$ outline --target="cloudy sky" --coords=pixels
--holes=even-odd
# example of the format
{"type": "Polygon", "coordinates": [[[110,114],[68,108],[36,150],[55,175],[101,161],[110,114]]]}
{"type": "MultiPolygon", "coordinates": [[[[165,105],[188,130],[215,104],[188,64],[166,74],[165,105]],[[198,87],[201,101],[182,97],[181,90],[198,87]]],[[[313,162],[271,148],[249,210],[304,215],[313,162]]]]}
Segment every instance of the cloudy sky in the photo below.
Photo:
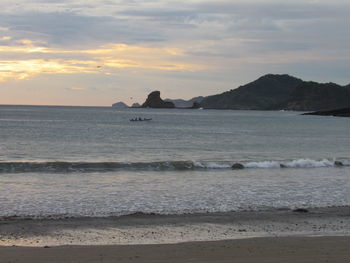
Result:
{"type": "Polygon", "coordinates": [[[350,0],[176,0],[0,0],[0,104],[81,105],[107,106],[117,101],[123,101],[127,103],[142,102],[151,90],[160,90],[163,97],[188,99],[195,96],[214,94],[235,88],[268,73],[286,73],[307,80],[350,84],[350,0]]]}

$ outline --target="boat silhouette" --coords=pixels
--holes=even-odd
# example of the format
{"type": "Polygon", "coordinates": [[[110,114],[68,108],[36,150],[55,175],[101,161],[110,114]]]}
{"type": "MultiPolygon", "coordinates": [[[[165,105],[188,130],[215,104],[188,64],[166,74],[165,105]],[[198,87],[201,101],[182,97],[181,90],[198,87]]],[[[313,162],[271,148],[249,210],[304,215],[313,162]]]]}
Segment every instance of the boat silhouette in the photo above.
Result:
{"type": "Polygon", "coordinates": [[[138,121],[150,121],[153,119],[151,118],[142,118],[138,117],[138,118],[131,119],[129,120],[133,122],[138,121]]]}

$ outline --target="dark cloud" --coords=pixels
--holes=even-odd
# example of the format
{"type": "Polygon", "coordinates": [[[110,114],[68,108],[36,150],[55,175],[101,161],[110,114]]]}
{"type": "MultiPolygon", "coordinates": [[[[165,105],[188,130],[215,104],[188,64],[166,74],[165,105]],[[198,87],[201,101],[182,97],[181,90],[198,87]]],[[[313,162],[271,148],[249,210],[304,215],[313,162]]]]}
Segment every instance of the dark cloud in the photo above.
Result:
{"type": "Polygon", "coordinates": [[[119,19],[112,17],[85,16],[72,13],[26,13],[17,15],[0,14],[1,26],[8,27],[14,40],[27,38],[31,39],[47,41],[52,45],[62,46],[66,45],[76,47],[103,44],[107,42],[129,43],[155,41],[163,41],[164,37],[155,29],[150,29],[146,30],[139,25],[135,25],[124,19],[119,19]]]}
{"type": "MultiPolygon", "coordinates": [[[[28,11],[20,13],[0,13],[0,26],[8,27],[14,39],[25,38],[48,41],[51,45],[76,47],[90,45],[98,45],[110,42],[133,44],[142,42],[161,43],[170,43],[175,46],[182,43],[195,43],[208,40],[221,42],[227,40],[237,38],[255,39],[261,41],[263,50],[267,50],[269,41],[271,50],[276,49],[282,50],[290,48],[294,50],[312,47],[311,42],[324,42],[327,36],[331,36],[336,40],[348,41],[350,36],[348,25],[350,21],[348,14],[350,10],[350,5],[343,2],[333,1],[333,5],[308,1],[207,1],[199,2],[187,1],[174,3],[159,1],[97,1],[95,5],[91,2],[81,1],[59,1],[37,0],[28,3],[47,3],[52,10],[39,12],[28,11]],[[60,12],[54,12],[55,4],[59,7],[60,12]],[[108,10],[105,15],[101,15],[102,10],[108,10]]],[[[222,50],[211,50],[211,54],[222,54],[222,50]]]]}
{"type": "MultiPolygon", "coordinates": [[[[116,14],[130,17],[130,20],[144,21],[145,25],[151,23],[167,36],[168,41],[177,41],[181,39],[188,41],[201,41],[205,40],[222,41],[235,38],[254,39],[258,41],[251,42],[247,45],[252,47],[251,51],[281,50],[307,50],[313,47],[325,45],[338,40],[350,41],[350,33],[348,25],[350,21],[349,15],[350,5],[341,1],[335,1],[330,4],[323,1],[319,2],[313,1],[229,1],[206,1],[194,3],[190,1],[183,3],[177,7],[172,6],[168,8],[160,7],[145,8],[144,6],[136,6],[122,10],[116,14]]],[[[224,50],[213,50],[201,53],[222,56],[224,50]]],[[[202,52],[192,51],[198,55],[202,52]]]]}
{"type": "Polygon", "coordinates": [[[282,20],[286,20],[313,19],[323,17],[347,16],[350,4],[335,1],[331,4],[317,3],[313,3],[309,1],[242,1],[220,2],[222,1],[214,2],[204,2],[195,5],[195,9],[198,10],[203,14],[214,14],[245,17],[259,17],[282,20]]]}
{"type": "MultiPolygon", "coordinates": [[[[279,1],[275,0],[257,1],[252,0],[238,1],[175,1],[157,0],[149,1],[133,0],[115,1],[109,0],[91,1],[77,0],[73,1],[23,0],[23,8],[21,12],[0,12],[0,27],[10,28],[6,34],[12,37],[12,41],[26,38],[38,41],[46,41],[50,47],[55,46],[62,48],[85,48],[94,47],[113,42],[135,45],[146,44],[156,47],[177,47],[185,51],[183,60],[188,61],[194,60],[209,65],[213,60],[224,67],[230,67],[230,63],[238,58],[251,57],[263,57],[275,53],[269,61],[273,60],[281,53],[300,58],[301,63],[305,63],[302,56],[306,53],[313,59],[318,56],[323,56],[348,59],[350,52],[350,4],[339,0],[329,1],[289,0],[279,1]]],[[[11,41],[2,41],[5,46],[11,41]]],[[[311,62],[304,65],[315,65],[311,62]]]]}

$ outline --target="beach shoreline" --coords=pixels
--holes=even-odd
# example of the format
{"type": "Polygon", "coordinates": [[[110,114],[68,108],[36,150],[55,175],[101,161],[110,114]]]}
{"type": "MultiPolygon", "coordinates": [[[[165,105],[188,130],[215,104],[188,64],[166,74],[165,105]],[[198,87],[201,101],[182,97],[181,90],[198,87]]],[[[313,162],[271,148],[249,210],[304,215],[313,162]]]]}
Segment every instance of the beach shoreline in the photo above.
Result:
{"type": "Polygon", "coordinates": [[[276,237],[254,238],[231,240],[192,242],[172,244],[140,245],[116,245],[94,246],[77,246],[39,247],[0,247],[0,262],[32,263],[57,262],[102,262],[106,263],[113,262],[144,262],[142,263],[155,262],[173,263],[182,262],[200,262],[204,263],[215,262],[243,262],[247,263],[280,262],[313,262],[317,263],[328,262],[349,262],[350,258],[350,251],[349,249],[350,237],[329,237],[276,237]]]}
{"type": "Polygon", "coordinates": [[[92,262],[141,262],[145,263],[150,262],[200,262],[204,263],[215,262],[244,262],[248,263],[275,262],[348,262],[350,258],[350,206],[342,207],[312,208],[295,210],[289,209],[270,209],[262,211],[244,211],[238,212],[174,215],[161,215],[137,213],[129,216],[92,218],[33,219],[23,218],[1,218],[0,223],[0,262],[32,263],[79,262],[87,263],[92,262]]]}
{"type": "Polygon", "coordinates": [[[313,208],[295,210],[289,209],[269,209],[261,211],[246,211],[219,213],[168,215],[148,214],[138,213],[126,216],[114,217],[101,217],[59,218],[54,219],[46,218],[39,219],[10,217],[0,219],[0,246],[23,246],[34,247],[76,245],[130,245],[153,244],[170,244],[187,242],[229,240],[262,237],[301,237],[324,236],[350,236],[350,206],[337,207],[313,208]]]}

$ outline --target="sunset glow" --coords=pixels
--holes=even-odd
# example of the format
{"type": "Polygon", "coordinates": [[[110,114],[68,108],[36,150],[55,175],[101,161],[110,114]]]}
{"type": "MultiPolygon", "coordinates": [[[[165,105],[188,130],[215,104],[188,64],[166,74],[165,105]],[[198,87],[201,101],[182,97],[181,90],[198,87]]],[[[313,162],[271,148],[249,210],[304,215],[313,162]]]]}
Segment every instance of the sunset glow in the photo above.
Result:
{"type": "Polygon", "coordinates": [[[19,57],[17,60],[0,60],[0,81],[15,80],[24,80],[39,74],[69,74],[84,73],[101,74],[110,73],[109,71],[114,68],[123,69],[133,68],[172,71],[195,71],[205,69],[205,66],[182,62],[181,64],[181,59],[182,51],[178,49],[164,48],[152,48],[124,45],[126,44],[110,44],[102,46],[96,49],[76,50],[70,50],[49,48],[41,46],[36,46],[30,41],[24,40],[20,42],[26,45],[22,46],[0,46],[0,53],[13,55],[19,57]],[[78,57],[85,54],[84,59],[57,59],[61,55],[69,55],[73,57],[78,57]],[[50,55],[47,59],[34,59],[43,54],[50,55]],[[24,54],[27,58],[21,58],[24,54]]]}
{"type": "Polygon", "coordinates": [[[42,1],[4,0],[0,16],[0,104],[13,104],[16,97],[16,103],[29,104],[38,104],[38,97],[30,97],[23,91],[32,90],[44,97],[39,104],[110,105],[116,100],[127,100],[132,96],[134,102],[142,102],[150,91],[158,89],[167,97],[190,99],[195,96],[215,94],[235,88],[268,73],[284,73],[308,80],[324,82],[336,82],[347,86],[349,82],[347,69],[350,65],[350,33],[348,29],[350,5],[347,1],[336,0],[330,5],[328,0],[292,1],[263,0],[231,1],[159,1],[79,1],[42,1]],[[73,92],[79,90],[85,92],[69,104],[65,99],[67,91],[73,92]]]}

